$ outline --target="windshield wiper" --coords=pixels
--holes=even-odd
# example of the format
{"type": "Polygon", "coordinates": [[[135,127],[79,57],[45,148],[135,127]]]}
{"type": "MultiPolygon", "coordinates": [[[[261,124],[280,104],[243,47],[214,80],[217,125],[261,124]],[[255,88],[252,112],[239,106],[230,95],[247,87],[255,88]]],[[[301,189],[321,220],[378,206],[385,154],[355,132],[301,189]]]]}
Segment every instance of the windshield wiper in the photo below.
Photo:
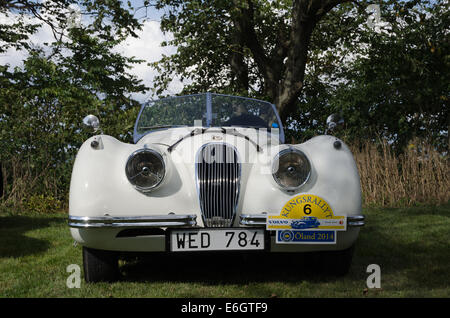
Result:
{"type": "MultiPolygon", "coordinates": [[[[184,136],[178,140],[173,144],[166,149],[169,153],[181,142],[185,139],[200,134],[204,134],[210,127],[206,128],[197,128],[193,130],[188,134],[184,136]]],[[[257,150],[257,152],[262,152],[262,148],[255,142],[252,140],[247,136],[240,133],[233,128],[231,129],[233,130],[228,130],[225,128],[221,127],[220,130],[223,134],[227,134],[236,136],[244,138],[255,146],[257,150]]],[[[211,132],[218,132],[216,131],[208,131],[211,132]]]]}
{"type": "Polygon", "coordinates": [[[188,134],[184,136],[177,141],[166,149],[170,153],[174,148],[176,146],[182,141],[187,138],[200,134],[200,133],[202,134],[209,128],[196,128],[193,130],[188,134]]]}
{"type": "Polygon", "coordinates": [[[257,152],[262,152],[262,148],[255,142],[252,140],[247,136],[240,133],[234,128],[233,127],[231,131],[225,128],[221,127],[221,130],[223,134],[230,134],[235,136],[244,138],[255,146],[257,150],[257,152]]]}

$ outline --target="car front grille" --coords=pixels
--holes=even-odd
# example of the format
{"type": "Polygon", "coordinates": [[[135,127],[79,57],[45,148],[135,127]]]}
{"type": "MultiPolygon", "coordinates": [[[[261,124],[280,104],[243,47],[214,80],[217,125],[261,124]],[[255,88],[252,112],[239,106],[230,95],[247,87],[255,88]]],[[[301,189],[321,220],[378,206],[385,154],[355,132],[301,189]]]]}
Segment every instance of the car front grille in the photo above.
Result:
{"type": "Polygon", "coordinates": [[[224,143],[210,143],[203,146],[198,153],[196,163],[196,174],[200,204],[203,220],[206,227],[228,227],[232,226],[236,213],[240,187],[240,182],[241,166],[238,160],[238,156],[234,148],[224,143]]]}

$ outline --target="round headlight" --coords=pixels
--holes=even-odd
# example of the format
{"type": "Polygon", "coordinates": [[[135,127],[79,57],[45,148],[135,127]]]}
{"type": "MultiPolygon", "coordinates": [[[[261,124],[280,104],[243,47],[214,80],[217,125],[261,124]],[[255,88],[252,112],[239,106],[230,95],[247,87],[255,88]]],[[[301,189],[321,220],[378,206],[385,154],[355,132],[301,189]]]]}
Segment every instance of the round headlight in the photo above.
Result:
{"type": "Polygon", "coordinates": [[[307,182],[310,176],[311,170],[311,166],[309,160],[303,152],[294,148],[288,148],[290,149],[285,149],[280,152],[275,159],[272,168],[272,173],[274,178],[278,185],[287,190],[295,190],[299,188],[307,182]]]}
{"type": "Polygon", "coordinates": [[[130,183],[136,187],[139,191],[146,192],[150,191],[160,185],[165,175],[165,165],[162,156],[156,151],[149,149],[141,149],[134,152],[129,158],[126,165],[126,175],[130,183]]]}

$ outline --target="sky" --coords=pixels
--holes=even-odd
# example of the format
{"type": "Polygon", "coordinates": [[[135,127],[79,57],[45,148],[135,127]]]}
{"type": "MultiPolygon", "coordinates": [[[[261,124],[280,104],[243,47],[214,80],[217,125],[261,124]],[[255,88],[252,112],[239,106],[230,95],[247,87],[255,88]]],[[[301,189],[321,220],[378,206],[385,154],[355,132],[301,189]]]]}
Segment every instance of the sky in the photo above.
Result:
{"type": "MultiPolygon", "coordinates": [[[[161,42],[171,39],[171,34],[163,34],[160,28],[160,17],[164,12],[152,8],[147,10],[147,19],[139,19],[143,24],[141,31],[137,32],[138,38],[129,37],[126,41],[116,48],[116,50],[126,56],[134,56],[147,62],[154,62],[160,59],[163,54],[168,55],[172,54],[176,51],[176,47],[161,47],[161,42]]],[[[22,61],[26,58],[26,53],[21,51],[11,49],[5,53],[0,54],[0,65],[8,64],[12,67],[23,65],[22,61]]],[[[156,71],[152,69],[144,63],[133,66],[131,73],[137,76],[148,87],[152,87],[152,80],[156,74],[156,71]]],[[[54,40],[50,27],[44,25],[37,33],[31,36],[31,42],[37,45],[41,45],[46,42],[50,42],[54,40]]],[[[183,85],[180,80],[174,79],[165,93],[173,95],[181,91],[183,85]]],[[[145,94],[134,94],[133,97],[142,102],[153,97],[150,91],[145,94]]],[[[5,23],[12,22],[13,16],[7,18],[0,14],[0,23],[5,23]]],[[[143,0],[131,0],[132,6],[139,6],[143,0]]],[[[141,10],[136,13],[136,17],[140,18],[145,16],[145,11],[141,10]]]]}

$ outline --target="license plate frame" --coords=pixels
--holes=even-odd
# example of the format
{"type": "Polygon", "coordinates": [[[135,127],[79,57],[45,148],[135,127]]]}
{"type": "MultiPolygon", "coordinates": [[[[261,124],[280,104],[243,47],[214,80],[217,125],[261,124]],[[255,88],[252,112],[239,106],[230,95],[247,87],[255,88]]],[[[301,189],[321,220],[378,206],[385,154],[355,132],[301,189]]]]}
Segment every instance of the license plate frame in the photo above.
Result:
{"type": "Polygon", "coordinates": [[[203,228],[187,229],[181,228],[179,229],[170,229],[167,234],[167,250],[171,252],[185,252],[230,251],[265,251],[267,247],[267,231],[263,228],[203,228]]]}

